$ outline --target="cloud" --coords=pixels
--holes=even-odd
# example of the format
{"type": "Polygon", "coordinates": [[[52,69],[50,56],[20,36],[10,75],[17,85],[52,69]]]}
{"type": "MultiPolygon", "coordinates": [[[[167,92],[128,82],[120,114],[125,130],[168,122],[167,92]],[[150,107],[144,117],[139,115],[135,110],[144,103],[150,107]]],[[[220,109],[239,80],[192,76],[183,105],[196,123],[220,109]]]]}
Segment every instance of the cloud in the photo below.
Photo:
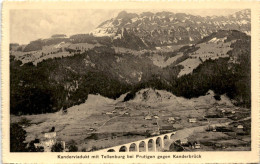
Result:
{"type": "MultiPolygon", "coordinates": [[[[33,40],[41,38],[47,38],[54,34],[64,34],[69,35],[83,33],[87,33],[95,29],[98,25],[104,21],[112,18],[116,16],[121,10],[117,9],[103,10],[105,9],[93,9],[67,10],[54,10],[48,9],[50,10],[10,10],[10,41],[14,43],[26,44],[33,40]]],[[[220,15],[229,14],[235,12],[235,10],[211,10],[204,11],[206,10],[169,10],[172,12],[184,12],[192,14],[201,15],[212,15],[216,14],[220,15]]],[[[139,13],[151,10],[125,10],[128,12],[134,12],[139,13]]],[[[153,12],[159,12],[159,10],[153,10],[153,12]]]]}
{"type": "Polygon", "coordinates": [[[80,33],[87,33],[91,31],[101,23],[106,20],[109,19],[119,12],[118,10],[85,10],[80,10],[11,10],[10,15],[10,38],[11,42],[21,43],[22,44],[26,44],[33,40],[41,38],[47,38],[54,34],[59,33],[70,35],[80,33]]]}

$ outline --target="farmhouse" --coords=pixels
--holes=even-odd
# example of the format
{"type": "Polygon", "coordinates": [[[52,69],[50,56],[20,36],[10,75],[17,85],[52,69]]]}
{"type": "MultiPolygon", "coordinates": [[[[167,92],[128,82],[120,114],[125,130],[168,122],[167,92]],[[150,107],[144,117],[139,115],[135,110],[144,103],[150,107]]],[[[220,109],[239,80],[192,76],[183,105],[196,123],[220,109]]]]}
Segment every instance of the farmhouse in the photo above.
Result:
{"type": "Polygon", "coordinates": [[[200,143],[195,143],[194,146],[195,149],[200,149],[201,147],[200,143]]]}
{"type": "Polygon", "coordinates": [[[51,152],[51,149],[54,144],[58,142],[61,143],[61,144],[63,148],[64,151],[65,149],[65,142],[63,141],[57,141],[56,138],[56,132],[49,132],[44,134],[44,139],[42,139],[40,143],[36,143],[34,144],[36,148],[37,147],[43,147],[45,152],[51,152]]]}
{"type": "Polygon", "coordinates": [[[129,115],[130,113],[129,112],[125,112],[124,115],[129,115]]]}
{"type": "Polygon", "coordinates": [[[189,121],[189,123],[196,123],[197,121],[197,119],[195,118],[191,118],[187,121],[189,121]]]}
{"type": "Polygon", "coordinates": [[[185,138],[180,140],[182,145],[187,144],[188,144],[188,140],[189,139],[185,138]]]}
{"type": "Polygon", "coordinates": [[[115,109],[116,110],[124,109],[126,107],[120,106],[116,106],[115,109]]]}
{"type": "Polygon", "coordinates": [[[176,117],[173,119],[177,120],[181,120],[181,118],[180,117],[176,117]]]}
{"type": "Polygon", "coordinates": [[[243,125],[238,125],[237,128],[239,129],[243,129],[243,125]]]}
{"type": "Polygon", "coordinates": [[[152,136],[160,135],[160,132],[157,130],[146,130],[146,133],[150,134],[152,136]]]}
{"type": "Polygon", "coordinates": [[[171,132],[175,130],[176,129],[172,126],[163,126],[160,128],[160,132],[171,132]]]}
{"type": "Polygon", "coordinates": [[[174,117],[170,117],[169,116],[168,121],[175,121],[174,117]]]}
{"type": "Polygon", "coordinates": [[[152,117],[151,116],[147,116],[143,119],[148,120],[152,120],[152,117]]]}
{"type": "Polygon", "coordinates": [[[174,123],[175,120],[174,117],[169,117],[167,121],[170,123],[174,123]]]}
{"type": "Polygon", "coordinates": [[[45,133],[44,136],[45,138],[52,139],[56,137],[56,132],[47,132],[49,133],[45,133]]]}

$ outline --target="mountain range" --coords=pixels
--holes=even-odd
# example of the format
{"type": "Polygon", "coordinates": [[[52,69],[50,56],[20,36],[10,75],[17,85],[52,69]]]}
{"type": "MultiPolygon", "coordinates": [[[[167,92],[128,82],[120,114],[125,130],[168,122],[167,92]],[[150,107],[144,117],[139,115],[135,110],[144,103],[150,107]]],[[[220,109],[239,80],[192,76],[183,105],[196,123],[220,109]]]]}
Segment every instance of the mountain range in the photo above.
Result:
{"type": "Polygon", "coordinates": [[[238,30],[248,34],[250,34],[251,30],[251,25],[250,21],[251,19],[250,10],[242,10],[231,15],[225,16],[218,16],[206,17],[196,16],[188,14],[182,13],[161,12],[155,13],[149,12],[145,12],[140,14],[128,13],[125,11],[120,12],[117,17],[113,18],[102,23],[92,32],[93,35],[98,37],[103,36],[108,36],[112,38],[116,44],[121,46],[127,42],[136,42],[137,47],[141,49],[144,48],[148,48],[156,46],[162,46],[169,45],[182,44],[195,43],[204,37],[212,33],[222,29],[229,30],[238,30]]]}

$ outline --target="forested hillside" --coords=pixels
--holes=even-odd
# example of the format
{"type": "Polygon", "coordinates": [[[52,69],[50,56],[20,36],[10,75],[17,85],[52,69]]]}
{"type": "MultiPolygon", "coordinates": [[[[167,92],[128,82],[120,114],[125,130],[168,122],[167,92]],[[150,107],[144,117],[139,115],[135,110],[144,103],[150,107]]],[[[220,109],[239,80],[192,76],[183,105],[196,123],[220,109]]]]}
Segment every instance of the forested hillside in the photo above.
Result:
{"type": "MultiPolygon", "coordinates": [[[[250,57],[251,53],[250,44],[250,37],[245,34],[238,31],[221,31],[204,38],[200,43],[207,43],[219,38],[227,38],[223,41],[232,43],[226,56],[213,59],[207,57],[203,62],[199,56],[201,63],[190,73],[178,77],[179,72],[184,68],[180,63],[184,61],[195,60],[199,57],[193,57],[196,52],[201,49],[201,44],[189,46],[185,46],[176,51],[159,54],[168,58],[177,56],[179,54],[180,56],[168,66],[161,68],[154,64],[150,58],[153,53],[145,53],[138,57],[130,53],[116,53],[115,50],[107,46],[101,46],[81,52],[75,52],[75,55],[62,58],[49,59],[41,62],[35,66],[31,62],[24,64],[10,56],[10,84],[11,114],[33,114],[50,112],[54,112],[78,104],[83,103],[87,98],[89,94],[100,94],[106,97],[117,99],[121,94],[129,92],[124,101],[126,101],[134,97],[136,92],[142,88],[151,87],[157,89],[164,89],[178,96],[182,96],[188,98],[197,97],[206,94],[207,91],[211,89],[218,95],[225,94],[234,101],[236,105],[250,107],[251,84],[250,77],[250,57]]],[[[80,42],[80,37],[75,37],[75,42],[80,42]]],[[[216,45],[221,47],[222,42],[216,45]]]]}
{"type": "Polygon", "coordinates": [[[20,61],[14,61],[11,57],[10,61],[11,67],[10,74],[11,92],[10,90],[11,106],[11,113],[16,114],[33,114],[50,112],[54,112],[78,104],[83,103],[87,98],[89,94],[99,94],[111,98],[116,98],[129,90],[129,85],[124,84],[104,73],[96,71],[85,69],[79,63],[82,59],[83,54],[74,57],[68,58],[65,60],[60,59],[48,60],[40,64],[36,67],[30,63],[20,66],[20,61]],[[81,72],[73,70],[74,67],[85,70],[81,72]]]}

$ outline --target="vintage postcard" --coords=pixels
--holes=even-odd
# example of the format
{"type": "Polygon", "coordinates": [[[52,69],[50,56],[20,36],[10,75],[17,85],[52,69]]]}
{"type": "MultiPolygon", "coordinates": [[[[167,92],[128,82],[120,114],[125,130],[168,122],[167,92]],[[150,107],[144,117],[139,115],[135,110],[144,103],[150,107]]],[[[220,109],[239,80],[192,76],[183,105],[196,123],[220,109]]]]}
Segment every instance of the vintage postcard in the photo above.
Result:
{"type": "Polygon", "coordinates": [[[260,3],[256,1],[100,1],[55,1],[7,2],[3,3],[2,16],[2,47],[1,51],[2,69],[2,163],[259,163],[259,93],[260,3]]]}

